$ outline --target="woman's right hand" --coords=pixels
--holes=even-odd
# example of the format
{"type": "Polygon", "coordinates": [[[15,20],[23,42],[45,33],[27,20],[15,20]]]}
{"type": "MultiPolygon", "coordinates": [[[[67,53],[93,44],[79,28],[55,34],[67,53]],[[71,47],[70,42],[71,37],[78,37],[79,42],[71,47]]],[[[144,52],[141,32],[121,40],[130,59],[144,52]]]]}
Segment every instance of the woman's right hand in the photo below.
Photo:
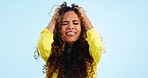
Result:
{"type": "Polygon", "coordinates": [[[54,15],[53,15],[51,20],[46,28],[51,32],[53,33],[54,31],[57,20],[58,19],[60,18],[58,16],[60,15],[58,14],[60,9],[58,8],[57,8],[54,13],[54,15]]]}

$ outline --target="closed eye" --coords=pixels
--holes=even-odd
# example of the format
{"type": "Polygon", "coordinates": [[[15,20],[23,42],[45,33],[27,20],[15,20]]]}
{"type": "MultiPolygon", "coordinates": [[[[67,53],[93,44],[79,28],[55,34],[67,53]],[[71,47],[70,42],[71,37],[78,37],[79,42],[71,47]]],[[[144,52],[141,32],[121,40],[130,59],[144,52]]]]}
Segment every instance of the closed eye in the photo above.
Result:
{"type": "Polygon", "coordinates": [[[61,24],[64,25],[68,25],[66,24],[61,24]]]}
{"type": "Polygon", "coordinates": [[[73,24],[76,25],[80,24],[79,23],[79,21],[77,20],[73,20],[73,24]]]}
{"type": "Polygon", "coordinates": [[[68,21],[64,21],[63,20],[62,25],[68,25],[68,21]]]}
{"type": "Polygon", "coordinates": [[[78,25],[80,23],[73,23],[74,25],[78,25]]]}

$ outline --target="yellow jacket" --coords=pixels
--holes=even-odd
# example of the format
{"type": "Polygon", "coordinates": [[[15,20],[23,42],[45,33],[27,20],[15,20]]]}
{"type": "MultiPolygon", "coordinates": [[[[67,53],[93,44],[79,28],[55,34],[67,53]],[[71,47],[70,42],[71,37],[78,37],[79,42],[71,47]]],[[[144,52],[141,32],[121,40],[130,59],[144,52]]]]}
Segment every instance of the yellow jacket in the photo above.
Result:
{"type": "MultiPolygon", "coordinates": [[[[88,41],[89,47],[89,52],[90,54],[93,58],[96,63],[96,65],[97,65],[99,61],[102,54],[103,49],[104,49],[103,45],[101,41],[101,39],[99,35],[93,27],[92,29],[91,29],[86,32],[87,36],[86,40],[88,41]]],[[[54,40],[53,39],[53,33],[51,33],[46,27],[40,34],[40,36],[37,44],[37,48],[39,52],[39,53],[45,62],[47,62],[48,57],[49,58],[51,51],[51,44],[52,44],[54,40]]],[[[57,78],[57,74],[55,72],[52,78],[57,78]]]]}

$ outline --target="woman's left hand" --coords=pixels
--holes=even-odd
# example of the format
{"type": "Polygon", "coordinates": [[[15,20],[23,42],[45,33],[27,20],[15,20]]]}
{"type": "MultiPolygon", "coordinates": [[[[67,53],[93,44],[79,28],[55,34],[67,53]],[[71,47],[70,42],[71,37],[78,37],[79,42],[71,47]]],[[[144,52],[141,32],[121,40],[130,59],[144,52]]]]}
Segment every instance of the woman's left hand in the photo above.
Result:
{"type": "Polygon", "coordinates": [[[89,30],[93,28],[93,26],[91,22],[88,17],[87,18],[86,11],[81,7],[76,7],[81,14],[81,15],[83,18],[85,23],[84,28],[85,26],[86,30],[89,30]]]}

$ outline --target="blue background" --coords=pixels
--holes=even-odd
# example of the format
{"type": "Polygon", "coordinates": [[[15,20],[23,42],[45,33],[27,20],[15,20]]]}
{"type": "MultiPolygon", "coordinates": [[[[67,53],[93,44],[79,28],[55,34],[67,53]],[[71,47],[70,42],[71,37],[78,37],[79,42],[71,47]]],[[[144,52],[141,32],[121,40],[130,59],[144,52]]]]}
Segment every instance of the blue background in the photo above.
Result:
{"type": "MultiPolygon", "coordinates": [[[[147,34],[148,24],[148,0],[86,0],[65,0],[69,4],[75,3],[84,8],[87,12],[87,14],[94,26],[102,37],[103,37],[103,41],[106,48],[106,52],[104,52],[100,62],[98,66],[98,71],[97,78],[148,78],[148,61],[146,61],[148,58],[148,38],[147,34]]],[[[0,78],[43,78],[46,76],[42,72],[42,68],[45,63],[41,58],[39,61],[36,61],[33,56],[34,56],[35,47],[41,30],[46,27],[51,18],[49,15],[49,13],[53,14],[55,8],[51,11],[52,5],[60,5],[64,0],[0,0],[0,78]]]]}

